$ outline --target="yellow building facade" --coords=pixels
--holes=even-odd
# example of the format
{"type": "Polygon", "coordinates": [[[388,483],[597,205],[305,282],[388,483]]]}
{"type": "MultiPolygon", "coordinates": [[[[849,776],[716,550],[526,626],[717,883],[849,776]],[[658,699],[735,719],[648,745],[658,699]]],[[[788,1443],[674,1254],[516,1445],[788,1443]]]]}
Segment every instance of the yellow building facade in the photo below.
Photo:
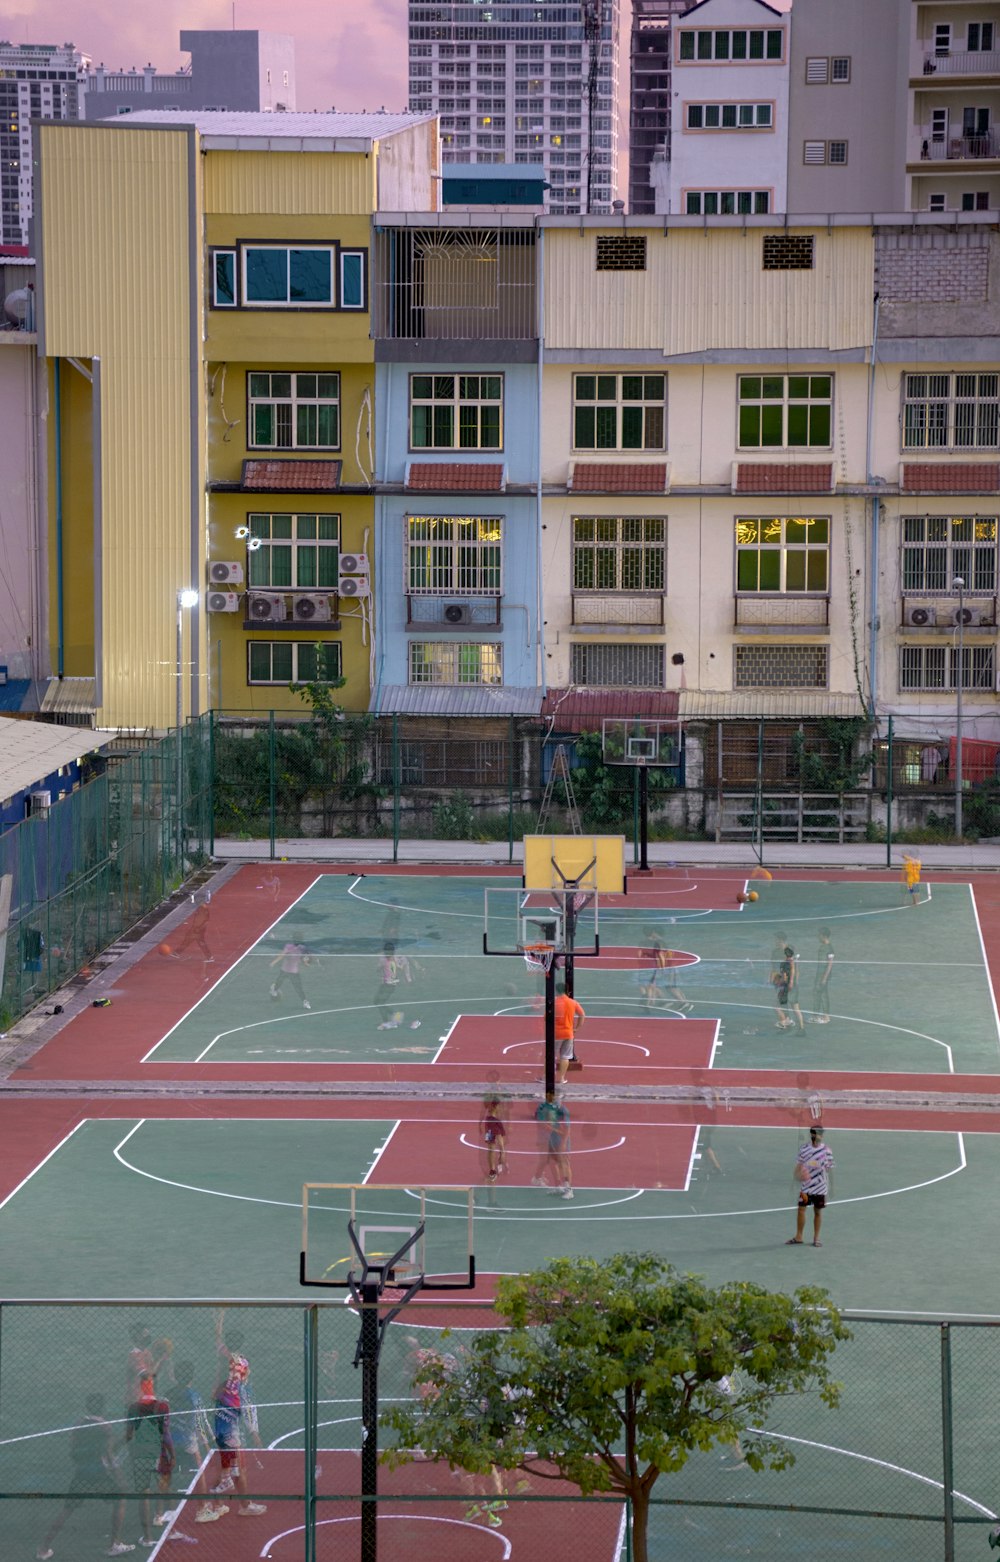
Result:
{"type": "Polygon", "coordinates": [[[191,122],[153,113],[106,125],[51,123],[38,125],[41,352],[48,366],[50,652],[53,674],[81,680],[97,726],[162,728],[209,708],[235,710],[304,709],[290,683],[345,680],[336,698],[350,709],[367,709],[374,624],[368,560],[373,522],[374,349],[370,331],[370,231],[378,208],[429,210],[437,202],[437,121],[413,115],[194,115],[191,122]]]}

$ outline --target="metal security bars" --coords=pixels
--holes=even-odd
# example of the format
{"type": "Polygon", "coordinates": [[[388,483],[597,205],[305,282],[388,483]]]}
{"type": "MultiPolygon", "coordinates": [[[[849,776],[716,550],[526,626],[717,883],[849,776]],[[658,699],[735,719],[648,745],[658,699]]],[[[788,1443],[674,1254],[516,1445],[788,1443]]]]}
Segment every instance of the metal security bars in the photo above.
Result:
{"type": "Polygon", "coordinates": [[[374,255],[373,335],[385,339],[426,339],[531,340],[537,335],[535,234],[533,228],[450,228],[445,226],[428,229],[382,229],[376,233],[374,255]]]}

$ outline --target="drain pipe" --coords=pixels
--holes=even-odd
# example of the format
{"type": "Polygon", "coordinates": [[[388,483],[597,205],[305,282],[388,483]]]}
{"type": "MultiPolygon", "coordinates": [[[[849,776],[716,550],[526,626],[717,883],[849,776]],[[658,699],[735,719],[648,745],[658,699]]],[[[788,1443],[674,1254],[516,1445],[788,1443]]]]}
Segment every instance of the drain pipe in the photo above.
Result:
{"type": "MultiPolygon", "coordinates": [[[[877,651],[880,626],[879,609],[879,556],[880,498],[873,494],[871,500],[870,601],[869,678],[869,718],[874,719],[877,703],[877,651]]],[[[866,481],[869,487],[873,486],[872,457],[876,362],[880,298],[876,292],[874,300],[873,331],[870,366],[866,440],[866,481]]]]}
{"type": "Polygon", "coordinates": [[[61,681],[64,676],[64,572],[63,549],[63,491],[62,468],[61,387],[61,361],[58,357],[54,361],[54,372],[55,472],[55,549],[56,603],[56,675],[61,681]]]}
{"type": "Polygon", "coordinates": [[[536,560],[536,601],[539,686],[544,697],[547,692],[547,671],[544,629],[544,606],[542,469],[544,349],[545,331],[545,274],[544,229],[540,225],[537,229],[537,326],[538,330],[536,410],[537,428],[536,453],[536,531],[537,537],[536,560]]]}

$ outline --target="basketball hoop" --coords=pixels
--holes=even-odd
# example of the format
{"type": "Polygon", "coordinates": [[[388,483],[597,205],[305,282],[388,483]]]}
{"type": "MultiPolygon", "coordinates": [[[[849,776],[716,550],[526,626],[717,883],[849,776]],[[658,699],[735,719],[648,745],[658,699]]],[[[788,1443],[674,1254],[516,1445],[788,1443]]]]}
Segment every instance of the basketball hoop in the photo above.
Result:
{"type": "Polygon", "coordinates": [[[531,944],[526,944],[519,946],[528,970],[539,970],[547,974],[551,969],[556,953],[556,948],[554,944],[549,942],[539,942],[531,944]]]}

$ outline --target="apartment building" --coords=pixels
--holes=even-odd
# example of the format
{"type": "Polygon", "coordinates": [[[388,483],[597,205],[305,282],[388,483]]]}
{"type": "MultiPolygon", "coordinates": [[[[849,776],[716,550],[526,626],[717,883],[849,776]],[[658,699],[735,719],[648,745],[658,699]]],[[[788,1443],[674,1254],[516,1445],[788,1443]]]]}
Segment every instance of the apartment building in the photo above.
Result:
{"type": "Polygon", "coordinates": [[[628,212],[638,215],[655,213],[655,192],[650,181],[650,168],[657,154],[671,145],[671,18],[690,8],[690,0],[632,0],[632,21],[630,55],[628,212]]]}
{"type": "Polygon", "coordinates": [[[48,533],[51,661],[90,692],[88,714],[98,725],[162,727],[173,723],[179,681],[182,715],[212,707],[302,710],[290,682],[344,680],[343,701],[365,709],[374,675],[369,558],[374,516],[372,456],[374,353],[370,330],[369,255],[372,214],[385,202],[396,212],[433,210],[437,203],[438,129],[432,117],[408,115],[234,115],[215,112],[190,116],[149,113],[89,125],[39,125],[37,154],[42,173],[40,350],[49,378],[47,426],[50,502],[48,533]],[[175,641],[180,591],[193,593],[196,605],[182,609],[180,656],[175,641]]]}
{"type": "Polygon", "coordinates": [[[0,42],[0,245],[27,246],[33,208],[32,143],[32,119],[75,120],[83,118],[89,59],[71,43],[60,45],[4,42],[0,42]]]}
{"type": "Polygon", "coordinates": [[[621,0],[539,0],[529,8],[513,0],[497,0],[488,7],[472,4],[428,4],[426,0],[409,0],[409,104],[412,112],[440,113],[443,154],[451,162],[542,164],[548,185],[546,209],[556,214],[610,211],[618,183],[621,0]]]}
{"type": "Polygon", "coordinates": [[[295,41],[291,35],[244,29],[214,30],[183,29],[180,33],[180,49],[191,56],[186,66],[173,73],[159,71],[150,64],[141,69],[111,70],[101,63],[87,72],[86,119],[99,120],[149,110],[223,110],[249,112],[290,111],[296,110],[295,41]]]}

